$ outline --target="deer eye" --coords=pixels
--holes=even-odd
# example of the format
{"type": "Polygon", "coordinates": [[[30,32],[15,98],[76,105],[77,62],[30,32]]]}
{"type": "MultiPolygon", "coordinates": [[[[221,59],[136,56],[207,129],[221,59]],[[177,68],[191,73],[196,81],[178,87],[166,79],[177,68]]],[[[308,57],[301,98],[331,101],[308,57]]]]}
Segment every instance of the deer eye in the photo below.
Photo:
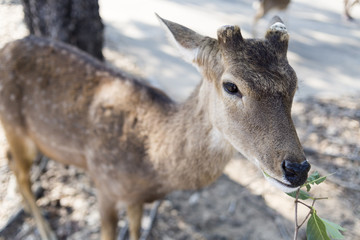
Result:
{"type": "Polygon", "coordinates": [[[234,95],[236,94],[240,95],[240,97],[242,96],[239,90],[235,84],[230,82],[224,82],[223,84],[223,88],[226,89],[224,90],[230,94],[234,95]]]}

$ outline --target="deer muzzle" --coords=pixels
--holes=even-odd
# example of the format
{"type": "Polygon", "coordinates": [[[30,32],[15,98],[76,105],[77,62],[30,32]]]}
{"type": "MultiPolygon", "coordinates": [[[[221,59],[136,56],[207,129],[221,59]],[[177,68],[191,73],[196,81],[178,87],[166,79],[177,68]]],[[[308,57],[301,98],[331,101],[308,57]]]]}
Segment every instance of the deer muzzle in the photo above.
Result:
{"type": "Polygon", "coordinates": [[[311,167],[307,160],[304,161],[300,163],[294,162],[292,162],[288,160],[284,160],[282,163],[282,168],[285,179],[289,182],[292,187],[297,187],[302,185],[306,181],[308,173],[311,167]]]}

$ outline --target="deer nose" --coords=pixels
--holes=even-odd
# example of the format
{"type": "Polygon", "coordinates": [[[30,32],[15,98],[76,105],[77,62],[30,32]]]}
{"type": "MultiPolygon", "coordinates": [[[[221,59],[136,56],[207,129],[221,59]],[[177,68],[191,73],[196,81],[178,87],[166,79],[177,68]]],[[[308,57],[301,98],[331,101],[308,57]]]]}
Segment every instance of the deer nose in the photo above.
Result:
{"type": "Polygon", "coordinates": [[[311,166],[306,159],[305,161],[304,161],[300,163],[294,162],[288,160],[284,160],[282,163],[282,167],[285,178],[289,181],[292,186],[296,187],[302,185],[307,179],[307,174],[309,171],[311,166]]]}

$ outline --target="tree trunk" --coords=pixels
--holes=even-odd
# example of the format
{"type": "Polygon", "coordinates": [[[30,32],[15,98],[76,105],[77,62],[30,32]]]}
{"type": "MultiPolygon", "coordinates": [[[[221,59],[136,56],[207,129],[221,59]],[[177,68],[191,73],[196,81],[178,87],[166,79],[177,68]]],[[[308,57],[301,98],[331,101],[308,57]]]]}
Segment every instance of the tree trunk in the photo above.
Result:
{"type": "Polygon", "coordinates": [[[25,22],[31,34],[39,36],[46,37],[62,41],[74,45],[101,60],[104,59],[102,52],[103,42],[103,31],[104,27],[99,12],[98,0],[22,0],[25,16],[25,22]]]}

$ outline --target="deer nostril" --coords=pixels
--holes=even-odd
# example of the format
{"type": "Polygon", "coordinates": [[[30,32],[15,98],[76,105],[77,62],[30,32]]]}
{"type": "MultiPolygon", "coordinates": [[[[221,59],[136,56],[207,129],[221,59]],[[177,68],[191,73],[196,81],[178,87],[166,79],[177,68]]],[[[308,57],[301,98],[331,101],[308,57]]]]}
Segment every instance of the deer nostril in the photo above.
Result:
{"type": "Polygon", "coordinates": [[[306,160],[301,163],[293,162],[288,160],[284,160],[282,163],[282,168],[286,179],[294,186],[299,186],[303,184],[306,180],[307,178],[307,174],[310,169],[310,165],[306,160]]]}

